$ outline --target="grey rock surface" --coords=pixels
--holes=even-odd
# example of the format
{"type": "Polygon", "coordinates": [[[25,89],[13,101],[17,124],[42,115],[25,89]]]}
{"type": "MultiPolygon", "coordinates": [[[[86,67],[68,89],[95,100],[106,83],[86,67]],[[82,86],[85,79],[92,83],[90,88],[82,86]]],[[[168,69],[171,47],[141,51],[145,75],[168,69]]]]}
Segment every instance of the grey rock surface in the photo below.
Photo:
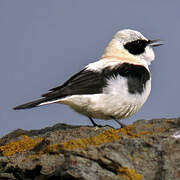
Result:
{"type": "Polygon", "coordinates": [[[29,131],[18,129],[0,139],[0,179],[35,180],[49,180],[54,179],[71,180],[75,179],[82,180],[114,180],[118,179],[123,180],[176,180],[180,179],[180,118],[175,119],[167,119],[139,120],[132,124],[120,129],[115,129],[108,127],[97,128],[86,126],[74,126],[63,124],[58,124],[54,126],[38,130],[33,130],[29,131]]]}

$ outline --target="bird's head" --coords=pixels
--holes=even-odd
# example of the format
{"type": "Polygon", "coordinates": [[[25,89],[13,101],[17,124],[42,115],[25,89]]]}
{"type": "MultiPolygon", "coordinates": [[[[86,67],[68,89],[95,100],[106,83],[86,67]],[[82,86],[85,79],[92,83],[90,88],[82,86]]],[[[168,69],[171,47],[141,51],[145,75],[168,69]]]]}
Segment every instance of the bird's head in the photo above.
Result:
{"type": "Polygon", "coordinates": [[[148,65],[154,60],[155,56],[153,49],[153,47],[158,46],[163,44],[162,41],[158,40],[150,40],[145,37],[139,32],[134,30],[126,29],[124,30],[118,31],[114,36],[112,40],[108,45],[106,48],[102,57],[109,56],[116,56],[122,59],[124,58],[125,59],[128,61],[145,61],[148,65]]]}

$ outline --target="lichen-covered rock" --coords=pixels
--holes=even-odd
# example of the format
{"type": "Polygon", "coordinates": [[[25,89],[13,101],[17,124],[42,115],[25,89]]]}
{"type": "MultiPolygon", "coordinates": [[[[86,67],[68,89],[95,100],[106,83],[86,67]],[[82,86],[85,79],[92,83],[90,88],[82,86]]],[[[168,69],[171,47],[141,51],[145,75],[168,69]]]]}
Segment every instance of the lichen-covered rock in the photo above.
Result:
{"type": "Polygon", "coordinates": [[[180,118],[175,119],[167,119],[139,120],[132,124],[120,129],[115,129],[108,127],[97,128],[85,126],[74,126],[62,124],[58,124],[54,126],[39,130],[35,130],[27,131],[19,129],[5,136],[0,139],[0,179],[35,180],[49,180],[54,179],[71,180],[75,179],[82,180],[142,180],[176,180],[180,179],[180,118]]]}

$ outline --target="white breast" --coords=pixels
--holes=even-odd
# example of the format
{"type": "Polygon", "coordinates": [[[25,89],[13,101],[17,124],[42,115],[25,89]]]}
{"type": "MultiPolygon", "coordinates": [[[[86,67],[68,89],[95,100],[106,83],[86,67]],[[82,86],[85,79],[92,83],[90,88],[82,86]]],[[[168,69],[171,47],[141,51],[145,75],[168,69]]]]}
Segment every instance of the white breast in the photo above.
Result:
{"type": "MultiPolygon", "coordinates": [[[[119,119],[131,116],[132,115],[138,111],[140,109],[147,99],[150,93],[151,89],[151,80],[146,81],[146,85],[141,95],[140,93],[133,94],[129,93],[127,83],[127,79],[121,76],[116,76],[118,77],[113,79],[113,78],[108,81],[108,86],[103,89],[103,91],[104,93],[109,95],[110,96],[108,106],[109,108],[111,105],[111,108],[114,112],[117,119],[119,119]]],[[[112,110],[111,113],[113,113],[112,110]]]]}

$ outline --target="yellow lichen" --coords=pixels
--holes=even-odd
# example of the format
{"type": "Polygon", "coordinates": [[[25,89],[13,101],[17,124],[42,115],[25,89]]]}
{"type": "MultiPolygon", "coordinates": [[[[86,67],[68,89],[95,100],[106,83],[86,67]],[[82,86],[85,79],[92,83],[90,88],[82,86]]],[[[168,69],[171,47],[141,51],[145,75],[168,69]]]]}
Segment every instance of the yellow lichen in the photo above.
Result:
{"type": "Polygon", "coordinates": [[[60,149],[60,145],[58,144],[50,144],[52,145],[48,145],[44,150],[39,152],[40,156],[41,155],[44,153],[49,152],[58,153],[60,149]]]}
{"type": "MultiPolygon", "coordinates": [[[[61,143],[61,145],[62,149],[71,150],[82,148],[85,148],[89,146],[90,145],[97,146],[102,144],[105,143],[114,142],[112,141],[118,140],[121,138],[122,134],[132,138],[136,138],[140,136],[141,134],[132,133],[131,131],[133,127],[132,125],[129,125],[124,128],[116,129],[112,129],[106,130],[99,134],[95,136],[91,137],[83,138],[79,138],[71,140],[70,140],[66,142],[61,143]]],[[[46,149],[45,151],[51,152],[52,151],[59,151],[56,149],[59,149],[59,145],[57,144],[53,144],[55,145],[49,145],[46,149]]],[[[148,134],[146,133],[141,133],[144,134],[148,134]]]]}
{"type": "Polygon", "coordinates": [[[118,130],[114,129],[108,129],[110,130],[106,130],[101,133],[97,135],[92,137],[82,138],[78,138],[74,140],[69,140],[71,141],[64,142],[61,144],[63,149],[73,150],[74,149],[81,148],[85,148],[90,145],[96,146],[101,144],[110,142],[120,139],[120,137],[118,134],[117,136],[118,130]]]}
{"type": "Polygon", "coordinates": [[[27,158],[32,159],[38,158],[40,156],[37,154],[31,154],[27,156],[27,158]]]}
{"type": "Polygon", "coordinates": [[[156,128],[156,132],[158,132],[159,133],[164,131],[166,129],[162,128],[156,128]]]}
{"type": "Polygon", "coordinates": [[[138,133],[138,136],[143,135],[153,134],[153,132],[149,131],[142,131],[138,133]]]}
{"type": "Polygon", "coordinates": [[[133,161],[134,163],[135,159],[133,156],[132,156],[130,156],[131,161],[133,161]]]}
{"type": "Polygon", "coordinates": [[[42,138],[34,138],[34,139],[27,136],[27,135],[23,135],[21,139],[17,141],[13,141],[6,144],[2,146],[0,146],[0,151],[1,151],[3,156],[10,156],[19,152],[22,152],[23,151],[32,149],[35,145],[41,141],[42,141],[42,138]]]}
{"type": "Polygon", "coordinates": [[[167,119],[163,121],[166,123],[172,123],[174,121],[167,119]]]}
{"type": "Polygon", "coordinates": [[[143,135],[147,135],[158,134],[164,131],[164,128],[152,128],[151,131],[142,131],[138,133],[139,136],[143,135]]]}
{"type": "MultiPolygon", "coordinates": [[[[73,139],[59,144],[53,144],[49,145],[43,149],[39,152],[39,155],[41,155],[44,153],[50,153],[48,152],[59,153],[60,148],[61,149],[66,150],[83,149],[88,147],[89,146],[97,146],[102,144],[111,142],[119,140],[122,136],[126,136],[130,138],[137,138],[146,135],[152,134],[155,132],[151,131],[141,131],[137,133],[133,133],[132,131],[133,129],[133,125],[129,125],[125,127],[118,129],[111,129],[105,130],[102,132],[94,136],[90,137],[73,139]]],[[[156,130],[158,133],[162,131],[162,129],[156,129],[156,130]]]]}
{"type": "Polygon", "coordinates": [[[134,169],[130,169],[126,167],[121,167],[121,168],[117,170],[118,174],[118,176],[124,179],[125,180],[141,180],[142,179],[142,175],[137,173],[136,173],[134,169]]]}
{"type": "Polygon", "coordinates": [[[132,125],[129,125],[124,128],[116,129],[112,129],[106,130],[99,134],[95,136],[91,137],[83,138],[79,138],[65,142],[62,143],[62,149],[71,150],[76,149],[89,147],[87,146],[91,145],[96,146],[105,143],[114,142],[112,141],[119,140],[121,138],[122,134],[133,138],[138,137],[138,135],[134,133],[135,134],[131,133],[132,127],[132,125]]]}
{"type": "Polygon", "coordinates": [[[139,137],[139,134],[133,133],[131,132],[133,128],[133,125],[129,125],[124,128],[120,128],[118,131],[118,132],[124,134],[122,135],[127,135],[128,137],[133,138],[139,137]]]}
{"type": "Polygon", "coordinates": [[[143,123],[142,128],[152,128],[153,124],[144,124],[143,123]]]}
{"type": "MultiPolygon", "coordinates": [[[[88,147],[89,146],[97,146],[106,143],[112,142],[118,140],[123,136],[127,136],[130,138],[137,138],[146,135],[152,134],[155,132],[153,131],[141,131],[137,133],[132,133],[133,125],[129,125],[125,127],[118,129],[111,129],[105,130],[97,135],[92,137],[83,138],[79,138],[67,141],[68,142],[63,142],[60,144],[53,144],[46,147],[43,151],[44,152],[51,152],[58,153],[60,149],[60,147],[65,150],[83,149],[88,147]]],[[[156,130],[159,134],[160,131],[161,133],[163,129],[157,128],[156,130]]]]}

